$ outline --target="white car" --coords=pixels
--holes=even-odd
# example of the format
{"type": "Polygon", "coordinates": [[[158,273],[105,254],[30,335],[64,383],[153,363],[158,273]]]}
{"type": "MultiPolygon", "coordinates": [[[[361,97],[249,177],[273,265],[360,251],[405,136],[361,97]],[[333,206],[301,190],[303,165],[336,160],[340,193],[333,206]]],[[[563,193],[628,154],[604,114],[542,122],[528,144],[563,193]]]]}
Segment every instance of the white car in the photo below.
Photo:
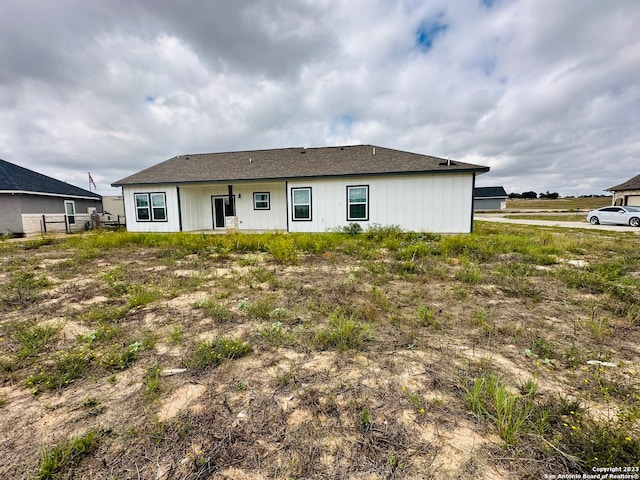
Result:
{"type": "Polygon", "coordinates": [[[594,225],[597,225],[601,223],[607,223],[625,225],[629,225],[633,227],[640,227],[640,206],[611,206],[609,207],[603,207],[599,209],[588,212],[587,217],[587,221],[594,225]]]}

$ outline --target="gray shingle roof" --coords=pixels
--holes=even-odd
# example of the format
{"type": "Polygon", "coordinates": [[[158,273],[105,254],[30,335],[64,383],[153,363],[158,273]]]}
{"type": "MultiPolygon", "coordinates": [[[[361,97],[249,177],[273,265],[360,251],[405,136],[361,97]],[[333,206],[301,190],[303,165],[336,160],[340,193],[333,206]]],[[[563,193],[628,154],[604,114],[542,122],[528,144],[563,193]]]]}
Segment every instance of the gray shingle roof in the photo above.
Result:
{"type": "Polygon", "coordinates": [[[614,191],[633,190],[640,190],[640,174],[636,176],[619,185],[606,189],[606,191],[611,191],[616,192],[614,191]]]}
{"type": "Polygon", "coordinates": [[[493,187],[475,187],[473,194],[474,198],[491,198],[502,197],[507,198],[508,196],[506,192],[502,186],[497,186],[493,187]]]}
{"type": "Polygon", "coordinates": [[[0,191],[45,193],[73,197],[89,197],[97,199],[101,199],[100,195],[69,184],[0,159],[0,191]]]}
{"type": "Polygon", "coordinates": [[[113,183],[112,186],[143,184],[217,182],[285,179],[319,177],[418,173],[473,172],[481,173],[487,172],[490,168],[435,157],[369,145],[307,148],[300,147],[279,149],[200,154],[180,155],[113,183]]]}

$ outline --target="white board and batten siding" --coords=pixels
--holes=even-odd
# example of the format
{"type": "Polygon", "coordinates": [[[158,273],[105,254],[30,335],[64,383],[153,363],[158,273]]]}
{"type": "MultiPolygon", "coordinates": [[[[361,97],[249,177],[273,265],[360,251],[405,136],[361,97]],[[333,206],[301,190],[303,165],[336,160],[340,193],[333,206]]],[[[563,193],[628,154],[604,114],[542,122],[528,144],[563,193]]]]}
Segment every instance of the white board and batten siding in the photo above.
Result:
{"type": "Polygon", "coordinates": [[[156,233],[167,232],[176,232],[180,230],[180,220],[178,212],[178,202],[177,189],[175,185],[146,185],[144,186],[123,186],[123,192],[125,211],[127,222],[127,230],[134,232],[152,232],[156,233]],[[167,221],[138,221],[136,212],[135,195],[139,193],[165,193],[167,221]]]}
{"type": "Polygon", "coordinates": [[[474,173],[402,175],[329,179],[312,179],[288,181],[289,230],[293,232],[322,232],[351,223],[347,218],[347,186],[368,185],[369,211],[368,221],[357,221],[365,230],[369,224],[396,225],[407,231],[424,231],[444,233],[468,233],[471,229],[472,207],[472,195],[474,179],[474,173]],[[292,189],[310,187],[312,196],[312,221],[293,221],[291,214],[292,206],[291,193],[292,189]]]}

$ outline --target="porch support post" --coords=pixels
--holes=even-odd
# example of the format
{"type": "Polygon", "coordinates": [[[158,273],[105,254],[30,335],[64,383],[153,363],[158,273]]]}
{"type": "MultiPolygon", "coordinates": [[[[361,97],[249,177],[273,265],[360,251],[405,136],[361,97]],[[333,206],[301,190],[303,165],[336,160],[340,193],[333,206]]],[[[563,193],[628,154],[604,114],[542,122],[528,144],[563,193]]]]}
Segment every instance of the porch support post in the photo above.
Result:
{"type": "Polygon", "coordinates": [[[228,187],[228,195],[229,199],[230,211],[228,216],[234,216],[236,215],[235,211],[236,211],[234,198],[233,195],[233,185],[229,184],[228,187]]]}

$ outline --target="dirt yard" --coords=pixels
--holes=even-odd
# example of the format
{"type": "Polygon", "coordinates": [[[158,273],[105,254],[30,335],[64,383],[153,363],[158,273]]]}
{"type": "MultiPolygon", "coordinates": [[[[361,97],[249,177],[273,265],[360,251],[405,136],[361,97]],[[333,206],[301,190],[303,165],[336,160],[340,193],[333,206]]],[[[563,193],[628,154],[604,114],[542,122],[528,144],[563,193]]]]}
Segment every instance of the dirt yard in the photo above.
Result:
{"type": "Polygon", "coordinates": [[[156,236],[116,232],[0,244],[0,478],[183,479],[382,478],[538,479],[547,474],[588,472],[595,466],[639,467],[640,251],[635,235],[478,223],[475,234],[458,236],[408,235],[391,229],[355,236],[335,233],[318,235],[156,236]]]}

